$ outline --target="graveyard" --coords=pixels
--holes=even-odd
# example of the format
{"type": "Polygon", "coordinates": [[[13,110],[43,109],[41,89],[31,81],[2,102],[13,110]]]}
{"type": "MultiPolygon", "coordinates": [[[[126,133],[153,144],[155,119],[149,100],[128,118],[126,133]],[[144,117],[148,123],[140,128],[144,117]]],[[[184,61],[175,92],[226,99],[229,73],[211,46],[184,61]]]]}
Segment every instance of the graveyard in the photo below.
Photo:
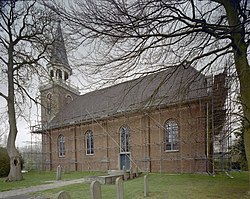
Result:
{"type": "Polygon", "coordinates": [[[25,179],[19,182],[6,183],[3,178],[0,181],[0,198],[5,191],[16,190],[23,188],[30,188],[36,185],[48,185],[52,189],[50,189],[29,193],[30,198],[50,199],[63,198],[81,199],[98,198],[129,198],[147,198],[152,199],[167,198],[171,199],[180,198],[189,198],[194,199],[199,198],[203,199],[210,198],[225,198],[229,199],[240,198],[250,198],[246,195],[248,182],[248,172],[244,172],[218,173],[214,175],[202,174],[181,174],[159,173],[144,173],[132,179],[128,178],[123,181],[123,177],[118,177],[114,183],[102,184],[98,180],[83,182],[80,179],[96,176],[105,176],[107,173],[99,172],[77,172],[61,173],[61,179],[57,180],[57,176],[56,172],[39,172],[36,171],[23,174],[25,179]],[[52,185],[56,183],[70,182],[73,180],[79,180],[79,183],[70,184],[54,188],[52,185]]]}

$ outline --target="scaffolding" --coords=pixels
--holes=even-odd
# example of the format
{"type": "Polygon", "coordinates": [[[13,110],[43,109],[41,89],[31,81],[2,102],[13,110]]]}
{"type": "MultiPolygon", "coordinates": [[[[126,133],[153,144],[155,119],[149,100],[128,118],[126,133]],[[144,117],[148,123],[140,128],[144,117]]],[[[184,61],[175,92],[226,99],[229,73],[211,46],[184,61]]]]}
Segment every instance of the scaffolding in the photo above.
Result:
{"type": "MultiPolygon", "coordinates": [[[[196,124],[196,131],[201,124],[206,123],[207,129],[206,146],[207,144],[206,154],[196,154],[195,161],[197,163],[195,166],[198,172],[201,166],[200,161],[207,161],[207,172],[212,173],[219,171],[231,170],[231,153],[230,148],[232,144],[232,109],[233,104],[231,96],[230,89],[232,83],[230,75],[230,72],[225,71],[216,76],[211,76],[207,78],[207,89],[211,96],[205,105],[199,102],[200,107],[200,111],[205,109],[208,113],[205,117],[201,114],[196,118],[190,119],[188,122],[196,124]]],[[[84,168],[91,170],[98,167],[109,169],[109,165],[115,164],[118,160],[109,157],[108,150],[116,151],[119,155],[121,146],[113,137],[117,136],[117,131],[106,129],[105,124],[114,122],[118,118],[123,118],[124,125],[130,122],[134,112],[123,110],[116,116],[108,116],[105,118],[97,119],[89,112],[91,119],[75,125],[82,129],[82,133],[78,135],[74,132],[71,136],[66,138],[65,142],[70,142],[75,143],[74,147],[66,149],[66,153],[74,154],[74,157],[70,159],[60,159],[52,164],[61,165],[67,165],[67,170],[84,170],[84,168]],[[95,134],[95,139],[111,139],[114,145],[109,144],[105,147],[95,146],[95,153],[98,151],[106,151],[107,155],[100,160],[96,160],[89,155],[84,159],[78,160],[77,155],[85,152],[85,148],[76,144],[77,141],[85,144],[84,128],[99,129],[95,134]]],[[[142,171],[149,171],[152,163],[157,162],[159,165],[159,171],[162,172],[163,164],[164,161],[173,161],[174,167],[178,168],[179,173],[183,173],[183,167],[182,162],[190,160],[191,157],[185,154],[177,153],[173,155],[149,157],[150,149],[158,148],[160,155],[164,152],[164,143],[162,139],[162,132],[164,128],[161,116],[166,109],[160,105],[153,114],[146,110],[136,111],[141,115],[137,122],[141,124],[132,130],[133,134],[139,141],[135,144],[129,146],[135,151],[139,151],[141,158],[136,160],[132,152],[127,154],[130,162],[142,171]],[[155,125],[150,127],[152,131],[158,132],[158,141],[150,142],[150,132],[147,136],[143,135],[149,126],[142,126],[143,120],[150,121],[155,125]]],[[[41,153],[43,165],[43,169],[52,169],[51,157],[57,155],[58,151],[52,151],[52,145],[57,145],[57,139],[54,139],[46,125],[35,125],[31,130],[32,134],[39,134],[42,136],[41,141],[43,148],[41,153]]],[[[205,141],[198,137],[190,142],[188,146],[198,150],[200,144],[205,141]]],[[[180,110],[184,107],[182,104],[168,106],[180,110]]],[[[59,131],[69,127],[59,125],[59,131]]],[[[181,118],[181,112],[175,114],[181,118]]],[[[185,145],[186,140],[181,140],[185,145]]],[[[190,162],[190,172],[192,166],[190,162]]],[[[31,141],[33,144],[36,142],[31,141]]]]}
{"type": "Polygon", "coordinates": [[[22,148],[22,156],[25,161],[24,160],[24,164],[25,170],[29,171],[32,170],[41,171],[42,169],[42,155],[43,157],[42,150],[42,146],[40,134],[37,134],[31,133],[31,137],[30,141],[25,141],[25,147],[22,148]]]}
{"type": "Polygon", "coordinates": [[[231,71],[229,66],[228,68],[224,69],[227,71],[224,82],[225,87],[224,92],[226,92],[226,100],[225,98],[224,103],[223,110],[225,111],[224,122],[219,126],[220,130],[219,133],[214,133],[213,144],[214,151],[213,154],[214,170],[215,172],[219,171],[223,172],[224,171],[228,171],[232,170],[232,148],[234,136],[234,132],[239,124],[239,116],[238,112],[236,117],[235,111],[236,112],[235,107],[237,107],[237,98],[239,94],[239,91],[238,84],[235,72],[231,71]]]}

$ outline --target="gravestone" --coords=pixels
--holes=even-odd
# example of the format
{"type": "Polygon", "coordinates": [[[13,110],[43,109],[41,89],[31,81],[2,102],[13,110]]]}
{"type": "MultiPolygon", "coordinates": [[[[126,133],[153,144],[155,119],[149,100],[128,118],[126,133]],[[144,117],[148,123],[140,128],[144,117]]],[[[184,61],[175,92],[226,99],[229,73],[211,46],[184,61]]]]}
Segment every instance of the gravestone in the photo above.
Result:
{"type": "Polygon", "coordinates": [[[122,177],[118,177],[116,180],[116,197],[117,195],[116,199],[124,199],[124,189],[122,177]]]}
{"type": "Polygon", "coordinates": [[[69,193],[64,191],[60,191],[56,196],[56,199],[71,199],[71,197],[69,193]]]}
{"type": "Polygon", "coordinates": [[[127,175],[126,171],[125,166],[123,166],[123,170],[124,178],[123,178],[125,182],[127,179],[127,175]]]}
{"type": "Polygon", "coordinates": [[[131,166],[130,171],[130,179],[133,179],[133,170],[131,166]]]}
{"type": "Polygon", "coordinates": [[[144,178],[144,197],[147,197],[148,195],[148,175],[145,175],[144,178]]]}
{"type": "Polygon", "coordinates": [[[139,176],[138,167],[136,167],[136,177],[138,177],[139,176]]]}
{"type": "Polygon", "coordinates": [[[56,180],[61,180],[62,167],[59,165],[58,164],[56,176],[56,180]]]}
{"type": "Polygon", "coordinates": [[[101,193],[101,186],[100,182],[96,181],[92,181],[91,185],[90,186],[90,198],[93,199],[100,199],[102,198],[101,193]]]}

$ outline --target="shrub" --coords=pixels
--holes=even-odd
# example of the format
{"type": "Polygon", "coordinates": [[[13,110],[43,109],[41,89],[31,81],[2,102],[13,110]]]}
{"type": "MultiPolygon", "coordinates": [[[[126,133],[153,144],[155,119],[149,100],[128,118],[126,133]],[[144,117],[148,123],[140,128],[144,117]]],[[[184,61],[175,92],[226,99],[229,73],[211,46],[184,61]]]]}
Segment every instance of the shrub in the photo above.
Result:
{"type": "Polygon", "coordinates": [[[0,177],[4,177],[8,176],[10,168],[10,160],[8,155],[7,150],[6,148],[0,147],[0,177]]]}

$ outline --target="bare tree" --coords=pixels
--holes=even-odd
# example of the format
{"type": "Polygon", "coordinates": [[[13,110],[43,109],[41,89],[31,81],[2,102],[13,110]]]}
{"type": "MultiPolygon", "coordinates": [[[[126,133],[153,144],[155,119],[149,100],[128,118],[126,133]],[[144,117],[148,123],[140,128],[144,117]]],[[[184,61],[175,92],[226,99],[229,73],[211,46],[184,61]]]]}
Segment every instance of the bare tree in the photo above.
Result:
{"type": "Polygon", "coordinates": [[[52,15],[48,12],[52,12],[40,5],[39,5],[37,1],[23,1],[11,0],[9,1],[1,1],[0,8],[0,57],[1,79],[1,85],[3,89],[0,92],[1,97],[6,100],[9,124],[9,130],[7,144],[7,149],[10,160],[10,170],[7,181],[16,181],[22,179],[20,154],[17,150],[15,144],[16,137],[18,132],[17,127],[17,116],[22,114],[24,101],[28,98],[36,103],[36,101],[29,92],[34,88],[32,86],[35,74],[40,77],[42,73],[42,64],[41,60],[44,59],[47,48],[51,41],[52,15]]]}
{"type": "Polygon", "coordinates": [[[85,55],[88,59],[90,65],[94,65],[92,72],[99,73],[103,76],[111,74],[117,78],[137,73],[144,73],[145,67],[152,72],[163,70],[169,67],[196,67],[203,71],[214,70],[214,68],[223,68],[226,64],[230,63],[237,73],[240,84],[240,97],[243,108],[244,122],[244,133],[246,153],[249,167],[250,165],[250,88],[249,84],[250,80],[249,51],[250,37],[250,2],[247,0],[170,0],[166,1],[160,0],[90,0],[86,1],[80,1],[62,6],[63,5],[56,5],[58,13],[65,18],[71,28],[73,34],[78,35],[83,38],[81,42],[87,47],[85,55]],[[140,71],[140,65],[145,65],[140,71]],[[91,63],[91,59],[96,61],[91,63]]]}

